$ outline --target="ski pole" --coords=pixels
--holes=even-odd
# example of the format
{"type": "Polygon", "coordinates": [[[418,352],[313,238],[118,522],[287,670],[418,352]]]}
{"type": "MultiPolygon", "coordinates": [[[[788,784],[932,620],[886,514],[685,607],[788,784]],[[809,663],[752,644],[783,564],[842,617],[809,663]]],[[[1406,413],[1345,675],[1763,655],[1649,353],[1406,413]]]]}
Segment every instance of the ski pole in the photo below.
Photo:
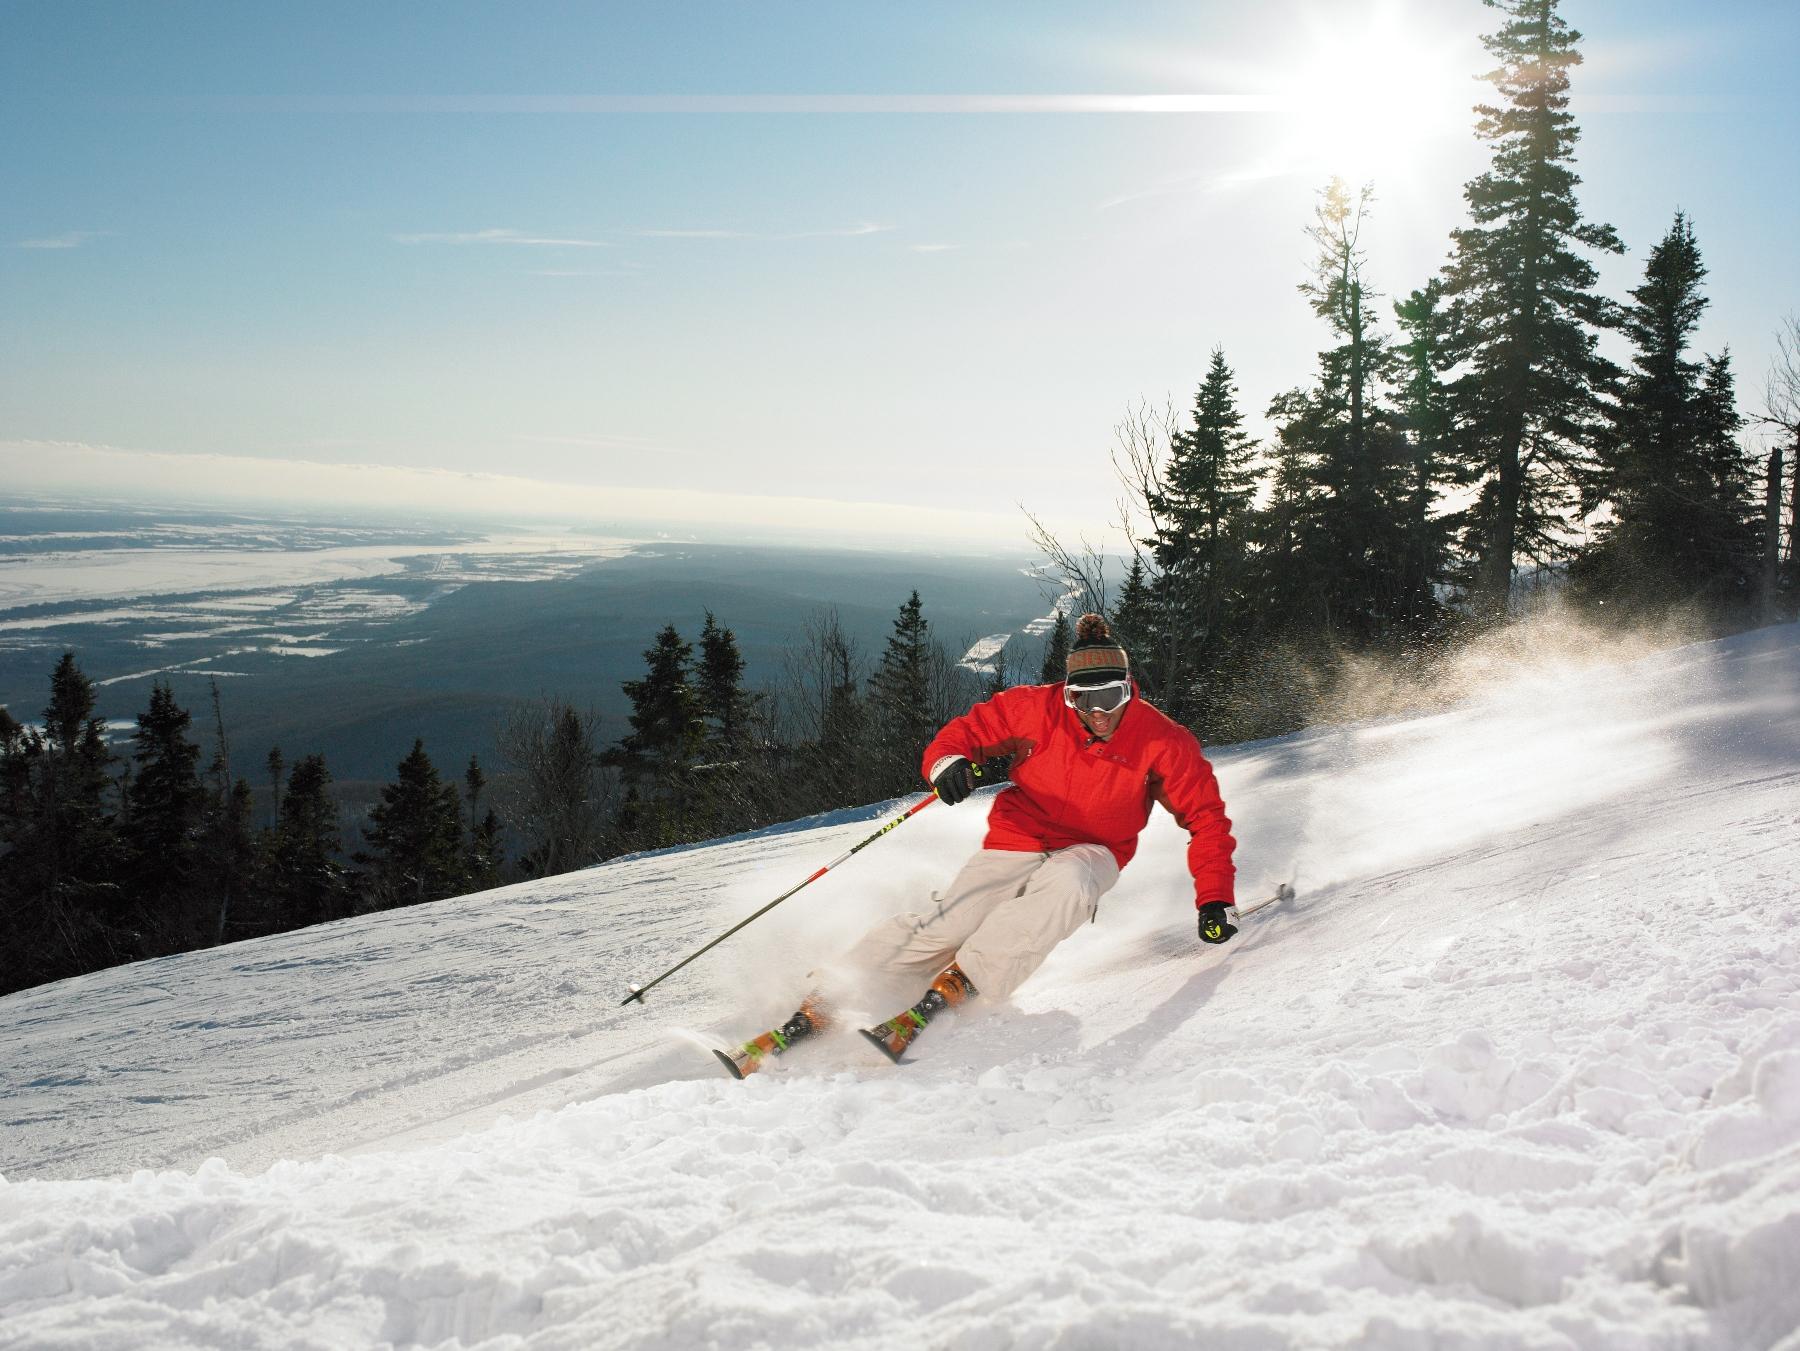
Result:
{"type": "Polygon", "coordinates": [[[1264,899],[1243,908],[1233,907],[1236,912],[1236,918],[1240,919],[1256,911],[1281,901],[1290,900],[1295,896],[1294,888],[1286,883],[1281,883],[1273,896],[1264,899]]]}
{"type": "Polygon", "coordinates": [[[935,792],[920,800],[898,817],[884,824],[872,834],[813,873],[788,891],[762,907],[645,985],[628,985],[630,993],[621,1005],[635,1001],[642,1003],[644,994],[656,985],[804,888],[938,799],[935,792]]]}

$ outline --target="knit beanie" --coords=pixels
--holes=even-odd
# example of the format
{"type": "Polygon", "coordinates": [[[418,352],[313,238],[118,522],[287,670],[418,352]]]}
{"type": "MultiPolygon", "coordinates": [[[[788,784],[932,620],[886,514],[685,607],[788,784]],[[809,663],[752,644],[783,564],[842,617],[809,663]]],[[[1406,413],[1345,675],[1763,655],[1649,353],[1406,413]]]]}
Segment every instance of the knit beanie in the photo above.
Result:
{"type": "Polygon", "coordinates": [[[1106,620],[1101,614],[1089,613],[1081,616],[1076,623],[1073,643],[1067,659],[1067,683],[1078,686],[1101,684],[1129,678],[1129,660],[1125,651],[1114,638],[1106,620]]]}

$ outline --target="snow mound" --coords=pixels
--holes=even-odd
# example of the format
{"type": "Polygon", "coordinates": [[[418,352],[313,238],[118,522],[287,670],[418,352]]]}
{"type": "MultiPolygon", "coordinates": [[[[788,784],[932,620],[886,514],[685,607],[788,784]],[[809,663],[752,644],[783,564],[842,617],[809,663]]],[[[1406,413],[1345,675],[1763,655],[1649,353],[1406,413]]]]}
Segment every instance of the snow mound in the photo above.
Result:
{"type": "Polygon", "coordinates": [[[876,919],[939,886],[981,835],[980,809],[932,809],[651,994],[647,1007],[619,1007],[625,993],[869,832],[847,817],[69,981],[1,1000],[0,1347],[275,1346],[709,1347],[1762,1348],[1800,1345],[1800,628],[1790,626],[1549,680],[1528,672],[1445,714],[1313,732],[1215,757],[1238,831],[1245,903],[1292,879],[1298,898],[1257,913],[1222,951],[1194,941],[1179,831],[1160,815],[1116,892],[1011,1003],[941,1020],[895,1068],[847,1035],[828,1036],[738,1084],[690,1040],[745,1035],[788,1011],[811,967],[876,919]]]}

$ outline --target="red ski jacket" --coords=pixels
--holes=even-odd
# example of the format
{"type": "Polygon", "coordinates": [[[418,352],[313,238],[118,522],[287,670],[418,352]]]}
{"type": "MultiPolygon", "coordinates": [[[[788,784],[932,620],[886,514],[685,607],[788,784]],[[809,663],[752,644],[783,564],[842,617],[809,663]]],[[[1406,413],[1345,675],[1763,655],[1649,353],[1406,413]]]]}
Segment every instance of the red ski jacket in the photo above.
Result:
{"type": "Polygon", "coordinates": [[[1011,784],[994,798],[984,848],[1035,853],[1090,842],[1107,846],[1123,869],[1134,854],[1153,801],[1161,803],[1191,836],[1186,859],[1195,884],[1196,904],[1234,901],[1234,841],[1214,773],[1195,736],[1134,693],[1111,739],[1095,738],[1063,699],[1062,683],[1009,688],[947,724],[924,751],[922,769],[928,780],[932,766],[945,757],[961,755],[976,763],[997,756],[1012,755],[1011,784]]]}

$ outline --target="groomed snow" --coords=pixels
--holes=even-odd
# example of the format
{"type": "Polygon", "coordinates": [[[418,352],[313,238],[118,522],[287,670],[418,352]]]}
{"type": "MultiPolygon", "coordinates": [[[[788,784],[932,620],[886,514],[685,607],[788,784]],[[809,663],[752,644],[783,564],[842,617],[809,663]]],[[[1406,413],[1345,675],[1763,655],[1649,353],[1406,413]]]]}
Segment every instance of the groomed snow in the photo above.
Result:
{"type": "Polygon", "coordinates": [[[0,1001],[0,1347],[661,1347],[1800,1348],[1800,628],[1788,626],[1606,666],[1543,657],[1527,671],[1496,671],[1451,711],[1319,732],[1216,754],[1238,833],[1244,903],[1291,879],[1299,899],[1252,916],[1224,950],[1196,943],[1177,830],[1161,815],[1093,926],[1065,944],[1013,1001],[935,1023],[898,1069],[846,1035],[808,1046],[740,1085],[690,1039],[747,1034],[788,1011],[811,964],[945,879],[981,835],[981,805],[930,809],[629,1009],[622,995],[870,831],[872,818],[834,820],[67,981],[0,1001]]]}

